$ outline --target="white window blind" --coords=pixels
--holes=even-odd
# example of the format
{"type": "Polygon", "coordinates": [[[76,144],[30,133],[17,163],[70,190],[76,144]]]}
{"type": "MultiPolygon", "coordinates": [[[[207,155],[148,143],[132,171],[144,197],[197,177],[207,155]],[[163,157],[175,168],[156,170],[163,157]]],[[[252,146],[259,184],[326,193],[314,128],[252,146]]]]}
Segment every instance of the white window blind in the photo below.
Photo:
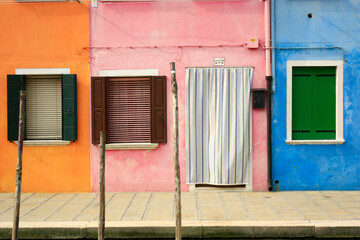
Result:
{"type": "Polygon", "coordinates": [[[62,102],[61,79],[61,75],[28,75],[26,78],[26,90],[27,94],[26,101],[26,116],[25,135],[27,140],[45,140],[62,139],[62,102]]]}

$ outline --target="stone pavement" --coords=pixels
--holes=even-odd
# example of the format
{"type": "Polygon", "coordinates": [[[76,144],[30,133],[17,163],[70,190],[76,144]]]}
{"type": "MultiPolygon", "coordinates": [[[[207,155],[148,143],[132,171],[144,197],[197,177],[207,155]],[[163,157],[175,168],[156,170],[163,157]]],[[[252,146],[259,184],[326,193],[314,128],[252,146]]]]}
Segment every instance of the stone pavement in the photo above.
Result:
{"type": "MultiPolygon", "coordinates": [[[[318,191],[296,192],[259,192],[213,191],[182,192],[182,211],[183,237],[195,238],[268,237],[277,238],[298,237],[321,238],[360,237],[360,191],[318,191]]],[[[99,205],[99,193],[23,193],[20,213],[20,229],[19,234],[21,239],[97,238],[97,233],[99,205]]],[[[138,238],[169,238],[174,236],[174,212],[173,193],[165,192],[148,193],[144,192],[136,193],[106,193],[106,237],[119,238],[123,237],[138,238]]],[[[14,203],[14,194],[8,193],[0,193],[0,239],[11,239],[11,233],[14,203]]]]}

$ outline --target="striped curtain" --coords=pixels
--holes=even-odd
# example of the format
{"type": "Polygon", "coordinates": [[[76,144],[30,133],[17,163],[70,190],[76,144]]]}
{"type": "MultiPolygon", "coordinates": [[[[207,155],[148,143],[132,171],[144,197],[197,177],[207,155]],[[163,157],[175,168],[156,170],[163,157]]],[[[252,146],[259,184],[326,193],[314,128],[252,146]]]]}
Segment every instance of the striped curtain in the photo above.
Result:
{"type": "Polygon", "coordinates": [[[201,183],[222,185],[233,184],[246,184],[251,183],[251,172],[252,168],[251,153],[252,144],[251,127],[251,110],[250,91],[253,73],[253,68],[188,68],[186,72],[186,143],[187,165],[187,184],[201,183]]]}

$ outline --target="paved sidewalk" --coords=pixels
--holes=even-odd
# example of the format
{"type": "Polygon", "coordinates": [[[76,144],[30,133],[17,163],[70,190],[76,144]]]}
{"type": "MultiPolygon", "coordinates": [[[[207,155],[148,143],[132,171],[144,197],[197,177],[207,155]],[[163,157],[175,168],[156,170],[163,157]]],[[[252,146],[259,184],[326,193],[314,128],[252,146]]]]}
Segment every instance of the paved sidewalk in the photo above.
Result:
{"type": "MultiPolygon", "coordinates": [[[[204,191],[203,191],[182,193],[182,211],[183,233],[184,237],[220,237],[224,238],[235,237],[321,237],[360,237],[360,191],[349,191],[269,192],[204,191]]],[[[99,204],[99,195],[95,193],[23,193],[20,213],[20,238],[26,239],[57,238],[97,238],[97,231],[99,204]]],[[[174,212],[173,193],[150,193],[141,192],[137,193],[106,193],[106,237],[140,237],[165,238],[174,236],[174,212]]],[[[14,203],[14,194],[2,193],[0,197],[0,239],[6,239],[11,238],[11,232],[14,203]]]]}

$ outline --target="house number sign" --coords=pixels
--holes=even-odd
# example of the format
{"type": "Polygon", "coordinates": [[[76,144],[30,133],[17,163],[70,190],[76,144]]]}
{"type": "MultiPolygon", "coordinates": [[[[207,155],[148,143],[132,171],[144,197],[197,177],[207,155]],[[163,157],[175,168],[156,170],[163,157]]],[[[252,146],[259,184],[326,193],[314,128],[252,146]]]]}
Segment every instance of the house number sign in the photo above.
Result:
{"type": "Polygon", "coordinates": [[[222,58],[214,58],[214,66],[224,66],[225,64],[225,58],[221,57],[222,58]]]}

